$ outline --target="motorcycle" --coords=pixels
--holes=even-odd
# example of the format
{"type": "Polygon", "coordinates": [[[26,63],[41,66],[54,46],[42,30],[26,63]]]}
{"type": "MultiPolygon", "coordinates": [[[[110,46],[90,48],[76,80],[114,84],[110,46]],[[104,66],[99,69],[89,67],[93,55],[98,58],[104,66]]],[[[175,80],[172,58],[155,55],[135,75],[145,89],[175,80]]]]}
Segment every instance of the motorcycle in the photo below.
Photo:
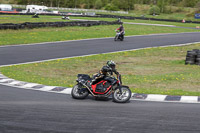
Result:
{"type": "Polygon", "coordinates": [[[84,99],[90,94],[96,98],[107,98],[112,95],[113,101],[119,103],[125,103],[129,101],[131,97],[132,94],[128,86],[126,86],[122,85],[121,76],[122,75],[118,75],[117,80],[114,76],[114,79],[115,81],[113,85],[107,81],[103,79],[100,79],[100,81],[95,81],[94,83],[90,84],[92,80],[89,75],[85,74],[79,74],[77,75],[78,79],[76,80],[77,82],[77,84],[73,87],[71,92],[72,98],[77,99],[84,99]]]}
{"type": "Polygon", "coordinates": [[[124,39],[125,32],[121,33],[118,31],[116,31],[116,35],[114,39],[114,41],[120,40],[121,41],[125,40],[124,39]]]}
{"type": "Polygon", "coordinates": [[[67,16],[62,16],[62,19],[65,20],[69,20],[71,19],[67,16]]]}

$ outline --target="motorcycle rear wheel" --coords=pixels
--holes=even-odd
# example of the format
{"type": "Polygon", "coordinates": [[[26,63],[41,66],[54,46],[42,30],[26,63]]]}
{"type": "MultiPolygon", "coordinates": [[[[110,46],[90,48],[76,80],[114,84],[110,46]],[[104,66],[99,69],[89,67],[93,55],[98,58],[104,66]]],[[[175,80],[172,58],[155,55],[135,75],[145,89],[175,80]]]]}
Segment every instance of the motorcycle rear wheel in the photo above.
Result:
{"type": "Polygon", "coordinates": [[[118,39],[118,35],[116,35],[114,39],[114,41],[117,41],[118,39]]]}
{"type": "Polygon", "coordinates": [[[88,90],[80,91],[82,88],[80,88],[78,84],[73,87],[71,92],[72,98],[77,99],[85,99],[89,94],[88,90]]]}
{"type": "Polygon", "coordinates": [[[123,41],[124,39],[124,37],[122,37],[121,36],[120,41],[123,41]]]}
{"type": "Polygon", "coordinates": [[[125,103],[129,101],[131,97],[131,92],[129,88],[127,87],[123,87],[125,86],[121,87],[121,89],[122,93],[121,93],[119,88],[116,89],[113,94],[113,101],[119,103],[125,103]]]}

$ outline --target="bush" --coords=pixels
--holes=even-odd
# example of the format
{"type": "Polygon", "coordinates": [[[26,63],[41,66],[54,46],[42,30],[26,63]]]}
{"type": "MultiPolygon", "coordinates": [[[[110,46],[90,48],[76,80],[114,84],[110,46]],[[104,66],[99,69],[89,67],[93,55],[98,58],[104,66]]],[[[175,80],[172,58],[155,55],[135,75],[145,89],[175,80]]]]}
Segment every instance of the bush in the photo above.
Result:
{"type": "Polygon", "coordinates": [[[149,11],[149,15],[159,15],[160,13],[160,8],[158,6],[154,6],[150,8],[149,11]]]}
{"type": "Polygon", "coordinates": [[[97,0],[95,3],[95,8],[98,9],[102,8],[103,3],[102,2],[101,0],[97,0]]]}
{"type": "Polygon", "coordinates": [[[119,8],[116,6],[112,4],[107,4],[104,8],[106,9],[104,10],[115,11],[119,11],[119,8]]]}
{"type": "Polygon", "coordinates": [[[184,11],[183,8],[180,7],[173,12],[175,12],[179,13],[184,11]]]}
{"type": "Polygon", "coordinates": [[[165,8],[164,11],[164,13],[168,14],[172,14],[173,13],[171,8],[165,8]]]}
{"type": "Polygon", "coordinates": [[[189,12],[191,13],[187,13],[186,16],[189,17],[194,17],[195,13],[196,12],[189,12]]]}

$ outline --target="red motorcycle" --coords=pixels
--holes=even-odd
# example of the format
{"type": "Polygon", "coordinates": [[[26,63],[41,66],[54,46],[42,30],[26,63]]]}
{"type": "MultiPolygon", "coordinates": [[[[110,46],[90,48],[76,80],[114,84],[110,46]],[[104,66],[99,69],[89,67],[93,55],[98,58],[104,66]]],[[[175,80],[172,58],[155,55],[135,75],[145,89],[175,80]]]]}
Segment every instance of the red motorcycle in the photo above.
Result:
{"type": "Polygon", "coordinates": [[[92,79],[91,79],[89,75],[83,74],[78,74],[77,84],[72,88],[71,94],[73,98],[78,99],[84,99],[90,94],[96,98],[108,98],[111,94],[113,97],[113,101],[119,103],[124,103],[130,100],[132,94],[128,86],[123,86],[122,83],[121,79],[121,75],[118,75],[117,80],[114,76],[114,79],[115,81],[113,85],[107,81],[103,79],[99,80],[101,81],[96,81],[91,85],[90,83],[92,79]]]}

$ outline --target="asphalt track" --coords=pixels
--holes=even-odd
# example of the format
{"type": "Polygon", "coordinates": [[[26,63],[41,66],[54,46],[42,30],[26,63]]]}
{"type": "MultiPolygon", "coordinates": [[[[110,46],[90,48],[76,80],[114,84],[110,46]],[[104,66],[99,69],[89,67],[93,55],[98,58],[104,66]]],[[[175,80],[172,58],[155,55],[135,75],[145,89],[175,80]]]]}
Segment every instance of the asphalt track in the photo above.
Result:
{"type": "Polygon", "coordinates": [[[126,50],[142,48],[151,47],[163,46],[172,45],[182,44],[196,42],[200,42],[200,32],[195,32],[197,33],[193,33],[171,34],[149,35],[144,36],[126,37],[124,41],[123,42],[117,41],[119,42],[112,41],[114,40],[113,38],[99,39],[92,40],[74,41],[65,42],[49,43],[33,45],[13,46],[4,47],[0,47],[0,65],[4,65],[21,63],[37,61],[66,57],[79,56],[93,54],[97,54],[110,52],[126,50]]]}
{"type": "MultiPolygon", "coordinates": [[[[200,108],[199,104],[168,103],[154,102],[131,101],[125,104],[121,104],[113,103],[112,100],[104,101],[97,101],[90,97],[84,100],[73,100],[70,95],[67,95],[52,93],[21,89],[0,85],[0,132],[5,133],[75,133],[95,133],[109,132],[120,133],[147,133],[200,133],[200,124],[199,120],[200,116],[200,108]]],[[[127,37],[124,42],[114,42],[112,38],[91,40],[54,43],[48,43],[44,44],[16,46],[0,47],[0,65],[5,65],[29,62],[59,58],[92,54],[111,52],[125,50],[161,46],[181,44],[196,42],[200,42],[200,33],[184,33],[182,34],[154,35],[148,36],[127,37]]]]}

